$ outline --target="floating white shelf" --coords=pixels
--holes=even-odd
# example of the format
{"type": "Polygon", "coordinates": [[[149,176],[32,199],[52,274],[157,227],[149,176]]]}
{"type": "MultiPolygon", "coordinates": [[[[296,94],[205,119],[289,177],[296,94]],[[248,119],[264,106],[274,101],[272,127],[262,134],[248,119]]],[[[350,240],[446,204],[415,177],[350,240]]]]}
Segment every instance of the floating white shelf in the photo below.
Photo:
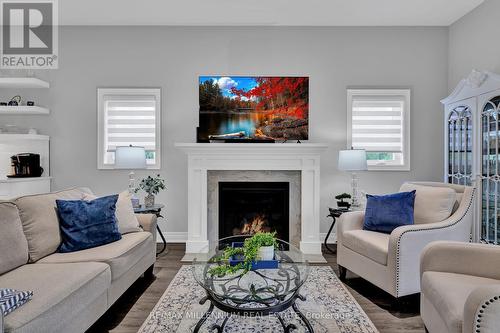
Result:
{"type": "Polygon", "coordinates": [[[51,177],[32,177],[28,178],[4,178],[0,179],[0,200],[11,200],[20,196],[37,194],[50,192],[51,181],[51,177]]]}
{"type": "Polygon", "coordinates": [[[9,141],[16,140],[14,141],[27,140],[50,141],[50,137],[46,135],[25,134],[16,134],[0,133],[0,142],[5,141],[9,141]]]}
{"type": "Polygon", "coordinates": [[[0,179],[0,183],[14,183],[29,182],[44,181],[49,180],[53,177],[27,177],[25,178],[6,178],[0,179]]]}
{"type": "Polygon", "coordinates": [[[0,88],[14,89],[23,88],[29,88],[27,89],[36,88],[49,88],[50,86],[49,82],[37,78],[31,77],[0,77],[0,88]]]}
{"type": "Polygon", "coordinates": [[[0,114],[11,115],[46,115],[50,113],[50,111],[48,108],[37,106],[0,106],[0,114]]]}

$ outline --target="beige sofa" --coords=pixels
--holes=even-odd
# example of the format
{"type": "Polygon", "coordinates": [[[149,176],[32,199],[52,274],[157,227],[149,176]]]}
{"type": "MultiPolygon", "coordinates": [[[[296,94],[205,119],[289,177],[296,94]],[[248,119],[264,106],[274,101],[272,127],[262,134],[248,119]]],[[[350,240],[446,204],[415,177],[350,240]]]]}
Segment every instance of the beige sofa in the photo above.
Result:
{"type": "Polygon", "coordinates": [[[469,241],[473,216],[472,206],[475,189],[471,187],[440,183],[426,182],[404,183],[400,191],[417,190],[414,213],[415,217],[415,225],[400,226],[388,234],[363,230],[364,212],[353,212],[343,214],[339,220],[338,229],[337,261],[341,275],[341,279],[345,279],[346,269],[367,280],[397,298],[420,292],[419,265],[421,252],[427,244],[433,241],[442,240],[469,241]],[[428,223],[435,218],[436,222],[428,223]],[[450,207],[448,212],[444,206],[450,207]]]}
{"type": "Polygon", "coordinates": [[[423,252],[421,259],[421,315],[425,325],[430,333],[495,333],[500,331],[500,246],[493,245],[453,242],[433,242],[423,252]]]}
{"type": "Polygon", "coordinates": [[[12,333],[44,332],[59,333],[85,332],[143,273],[151,276],[156,257],[156,215],[136,215],[144,231],[123,234],[121,240],[95,248],[69,253],[56,253],[61,240],[55,206],[55,199],[82,199],[85,193],[90,194],[89,189],[79,188],[54,193],[22,197],[11,202],[0,202],[0,288],[12,288],[18,290],[30,290],[34,292],[33,298],[20,308],[2,318],[1,331],[12,333]]]}

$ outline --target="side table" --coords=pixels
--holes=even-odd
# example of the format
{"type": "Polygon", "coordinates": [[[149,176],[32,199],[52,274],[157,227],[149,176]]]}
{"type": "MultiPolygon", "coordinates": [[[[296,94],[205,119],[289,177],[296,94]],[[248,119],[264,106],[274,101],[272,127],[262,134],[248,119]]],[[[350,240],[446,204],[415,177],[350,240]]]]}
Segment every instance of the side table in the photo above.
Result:
{"type": "MultiPolygon", "coordinates": [[[[134,208],[134,213],[139,214],[153,214],[157,216],[159,218],[164,218],[161,214],[161,210],[166,206],[162,204],[155,204],[155,205],[148,207],[141,205],[138,207],[134,208]]],[[[161,254],[167,250],[167,254],[168,252],[166,242],[166,240],[158,223],[157,223],[156,227],[159,234],[162,240],[163,244],[163,248],[158,252],[157,251],[157,256],[161,254]]]]}
{"type": "Polygon", "coordinates": [[[325,247],[330,253],[335,254],[335,251],[329,247],[327,242],[330,235],[336,223],[336,219],[340,217],[343,213],[353,211],[349,209],[331,208],[329,208],[330,213],[326,216],[332,218],[332,222],[329,229],[324,241],[324,245],[325,247]]]}

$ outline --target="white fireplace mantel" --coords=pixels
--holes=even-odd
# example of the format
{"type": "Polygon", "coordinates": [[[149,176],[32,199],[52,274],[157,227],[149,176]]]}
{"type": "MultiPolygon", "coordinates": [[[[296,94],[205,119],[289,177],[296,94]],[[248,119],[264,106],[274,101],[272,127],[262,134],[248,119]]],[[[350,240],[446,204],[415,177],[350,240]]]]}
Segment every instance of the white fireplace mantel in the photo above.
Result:
{"type": "Polygon", "coordinates": [[[188,239],[186,243],[186,253],[200,253],[208,250],[208,235],[207,231],[208,217],[207,175],[210,170],[291,170],[301,171],[301,234],[300,249],[306,254],[321,255],[319,206],[320,202],[320,156],[329,146],[325,144],[315,143],[277,143],[273,144],[263,143],[176,143],[175,147],[185,152],[188,156],[188,239]]]}

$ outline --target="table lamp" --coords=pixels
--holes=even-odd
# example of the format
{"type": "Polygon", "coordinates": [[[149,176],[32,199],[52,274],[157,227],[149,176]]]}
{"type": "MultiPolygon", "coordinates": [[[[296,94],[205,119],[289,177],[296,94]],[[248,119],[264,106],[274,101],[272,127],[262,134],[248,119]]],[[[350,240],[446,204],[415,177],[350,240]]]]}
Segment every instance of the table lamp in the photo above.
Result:
{"type": "Polygon", "coordinates": [[[352,202],[352,207],[357,207],[360,205],[358,195],[358,180],[357,176],[356,171],[366,171],[367,169],[366,151],[362,149],[351,149],[349,150],[343,150],[339,151],[338,169],[342,171],[347,171],[351,172],[352,202]]]}
{"type": "Polygon", "coordinates": [[[135,196],[134,190],[135,188],[135,176],[134,169],[146,169],[146,156],[145,147],[131,146],[124,146],[116,147],[115,156],[115,169],[130,169],[129,177],[128,190],[131,196],[132,203],[134,208],[139,206],[139,200],[135,196]]]}

